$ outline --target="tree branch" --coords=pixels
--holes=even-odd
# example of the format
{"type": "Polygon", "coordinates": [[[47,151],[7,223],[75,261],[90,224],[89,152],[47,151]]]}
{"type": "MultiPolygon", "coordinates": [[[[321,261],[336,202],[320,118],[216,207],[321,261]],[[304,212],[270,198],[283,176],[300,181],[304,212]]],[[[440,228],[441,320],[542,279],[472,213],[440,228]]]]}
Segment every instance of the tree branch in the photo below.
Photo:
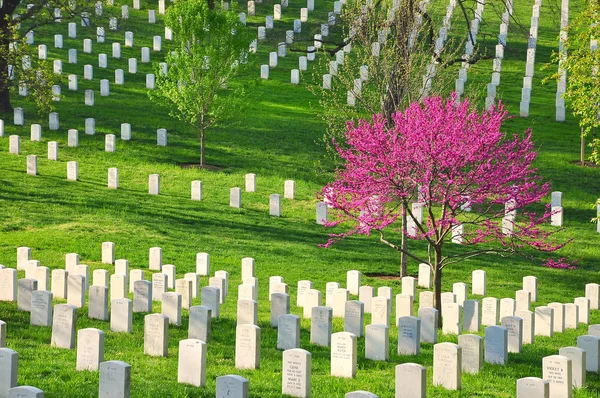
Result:
{"type": "Polygon", "coordinates": [[[429,262],[421,258],[408,251],[404,250],[400,247],[388,241],[384,238],[384,234],[382,230],[377,230],[380,234],[380,241],[385,244],[405,254],[413,259],[422,263],[426,263],[429,264],[429,262]]]}

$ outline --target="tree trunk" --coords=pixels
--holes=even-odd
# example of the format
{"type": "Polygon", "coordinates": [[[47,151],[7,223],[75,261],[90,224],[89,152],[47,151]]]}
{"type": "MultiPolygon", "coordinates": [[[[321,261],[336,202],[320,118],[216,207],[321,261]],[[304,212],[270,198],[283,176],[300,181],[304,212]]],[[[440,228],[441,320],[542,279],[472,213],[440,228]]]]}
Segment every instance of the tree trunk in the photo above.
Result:
{"type": "Polygon", "coordinates": [[[583,131],[583,126],[581,129],[581,138],[580,143],[581,141],[580,150],[580,158],[581,166],[584,166],[585,164],[585,139],[583,131]]]}
{"type": "Polygon", "coordinates": [[[407,218],[406,209],[403,209],[402,218],[402,228],[401,247],[402,251],[400,253],[400,278],[407,276],[407,257],[406,253],[407,249],[407,231],[406,233],[407,218]]]}
{"type": "Polygon", "coordinates": [[[0,77],[0,113],[12,113],[13,109],[10,102],[10,95],[8,87],[2,80],[4,79],[0,77]]]}
{"type": "MultiPolygon", "coordinates": [[[[10,85],[10,81],[8,77],[8,60],[4,57],[0,57],[0,113],[11,113],[13,109],[10,102],[10,94],[9,89],[10,85]]],[[[8,54],[9,44],[8,29],[6,25],[6,21],[2,21],[0,17],[0,54],[8,54]]]]}
{"type": "Polygon", "coordinates": [[[442,329],[443,321],[441,315],[441,304],[442,282],[442,270],[439,264],[441,260],[441,249],[436,248],[435,252],[434,267],[434,306],[438,312],[438,328],[442,329]]]}
{"type": "Polygon", "coordinates": [[[204,129],[201,129],[200,134],[200,141],[201,145],[200,152],[200,165],[201,167],[205,166],[205,133],[204,129]]]}

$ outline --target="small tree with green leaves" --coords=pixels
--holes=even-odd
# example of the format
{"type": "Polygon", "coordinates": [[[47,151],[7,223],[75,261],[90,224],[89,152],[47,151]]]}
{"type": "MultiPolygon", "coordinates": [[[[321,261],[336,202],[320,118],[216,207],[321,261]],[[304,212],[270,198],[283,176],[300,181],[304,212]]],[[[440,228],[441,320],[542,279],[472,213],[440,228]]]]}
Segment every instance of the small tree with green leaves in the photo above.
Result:
{"type": "MultiPolygon", "coordinates": [[[[574,114],[580,118],[581,136],[581,154],[580,158],[581,164],[585,165],[585,138],[600,125],[600,76],[599,72],[600,58],[597,41],[600,37],[600,3],[594,0],[588,1],[584,10],[569,24],[565,30],[568,40],[562,40],[563,50],[553,53],[552,61],[558,64],[558,72],[551,76],[552,79],[560,80],[564,71],[567,75],[568,81],[564,95],[564,99],[568,102],[574,114]]],[[[592,151],[589,159],[595,163],[600,163],[600,154],[599,150],[600,140],[594,136],[591,143],[592,151]]]]}
{"type": "Polygon", "coordinates": [[[173,30],[176,50],[166,56],[167,70],[162,69],[159,63],[155,65],[157,78],[156,90],[149,91],[150,98],[168,108],[171,116],[187,123],[198,132],[200,140],[200,166],[205,167],[205,136],[208,129],[241,106],[240,98],[245,94],[243,87],[233,89],[229,88],[229,83],[247,66],[249,44],[251,40],[247,28],[240,22],[238,12],[212,8],[205,0],[176,0],[166,13],[165,24],[173,30]]]}

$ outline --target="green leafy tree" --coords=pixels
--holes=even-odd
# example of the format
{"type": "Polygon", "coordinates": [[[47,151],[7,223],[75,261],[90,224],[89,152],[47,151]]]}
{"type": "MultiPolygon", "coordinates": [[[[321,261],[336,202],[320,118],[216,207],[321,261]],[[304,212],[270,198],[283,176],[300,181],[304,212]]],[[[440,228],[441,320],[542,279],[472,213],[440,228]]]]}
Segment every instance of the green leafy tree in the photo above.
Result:
{"type": "Polygon", "coordinates": [[[204,0],[176,0],[166,13],[165,22],[173,31],[176,50],[166,56],[167,71],[163,69],[160,64],[155,64],[157,78],[155,90],[149,92],[150,99],[168,108],[171,116],[187,123],[198,132],[200,140],[200,166],[205,167],[205,136],[208,129],[242,106],[240,100],[244,95],[244,87],[230,88],[229,83],[243,70],[248,67],[248,52],[251,39],[245,25],[240,22],[238,13],[232,10],[214,9],[204,0]]]}
{"type": "MultiPolygon", "coordinates": [[[[600,25],[598,25],[600,14],[600,4],[597,0],[587,1],[585,9],[569,24],[561,35],[566,34],[568,40],[560,40],[564,50],[553,53],[552,61],[558,65],[558,72],[550,77],[559,81],[565,71],[569,82],[563,97],[569,104],[574,115],[579,117],[581,130],[581,154],[580,158],[581,164],[585,164],[585,138],[600,125],[600,77],[598,69],[600,62],[600,53],[597,49],[597,40],[600,36],[600,25]]],[[[600,163],[600,154],[599,150],[600,140],[594,136],[590,145],[592,149],[590,160],[596,163],[600,163]]]]}

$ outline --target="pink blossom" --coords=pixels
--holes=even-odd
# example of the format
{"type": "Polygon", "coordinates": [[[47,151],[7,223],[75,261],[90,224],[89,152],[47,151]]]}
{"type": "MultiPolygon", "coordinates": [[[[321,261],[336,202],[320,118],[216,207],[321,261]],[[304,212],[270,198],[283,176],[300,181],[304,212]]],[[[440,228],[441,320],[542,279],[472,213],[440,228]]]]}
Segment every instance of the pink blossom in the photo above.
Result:
{"type": "Polygon", "coordinates": [[[547,259],[543,266],[551,268],[560,269],[576,269],[576,265],[577,261],[567,262],[565,258],[563,257],[556,261],[551,258],[547,259]]]}
{"type": "MultiPolygon", "coordinates": [[[[326,247],[343,238],[355,234],[369,235],[373,231],[381,233],[407,211],[408,217],[416,227],[412,238],[426,240],[430,248],[441,247],[452,235],[452,227],[460,223],[464,226],[463,245],[481,245],[473,251],[508,253],[528,247],[547,252],[555,251],[565,245],[551,241],[550,236],[557,231],[541,227],[549,223],[551,210],[548,205],[540,215],[532,211],[550,191],[549,184],[543,182],[533,165],[536,155],[530,129],[521,134],[506,135],[500,128],[509,115],[501,102],[496,107],[480,113],[470,108],[468,100],[457,102],[454,93],[450,98],[428,97],[420,103],[416,102],[393,116],[394,126],[388,129],[381,115],[374,115],[371,122],[362,119],[358,124],[348,123],[344,143],[333,142],[343,164],[335,173],[335,179],[322,190],[319,197],[333,207],[336,217],[327,226],[348,226],[345,233],[331,235],[326,247]],[[423,202],[425,216],[421,223],[411,211],[410,202],[423,202]],[[508,215],[506,226],[512,228],[512,235],[505,234],[503,219],[508,215]]],[[[445,256],[436,266],[443,267],[445,262],[455,262],[455,256],[445,256]]]]}

